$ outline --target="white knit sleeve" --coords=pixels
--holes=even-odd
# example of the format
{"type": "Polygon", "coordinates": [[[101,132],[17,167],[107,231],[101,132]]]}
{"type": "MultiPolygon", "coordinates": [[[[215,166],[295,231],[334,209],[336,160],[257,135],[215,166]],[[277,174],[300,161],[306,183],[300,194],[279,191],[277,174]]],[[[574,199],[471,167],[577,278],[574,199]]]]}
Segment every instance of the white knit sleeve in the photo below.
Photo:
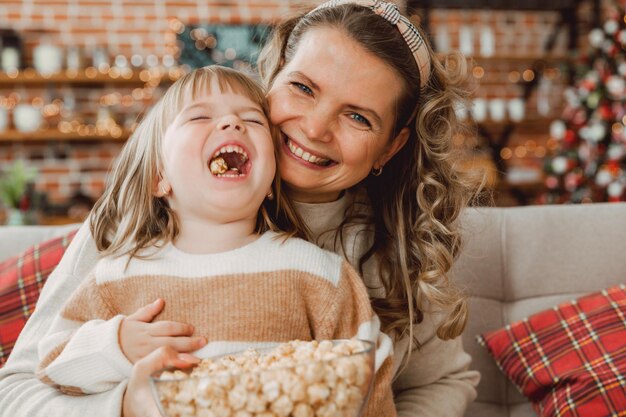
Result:
{"type": "Polygon", "coordinates": [[[79,286],[56,317],[47,333],[38,343],[39,363],[36,374],[41,381],[56,387],[66,393],[74,395],[91,394],[111,389],[125,378],[130,376],[132,366],[121,350],[118,339],[119,327],[124,316],[115,315],[100,293],[96,278],[92,275],[79,286]]]}
{"type": "Polygon", "coordinates": [[[36,309],[24,327],[6,364],[0,370],[0,416],[23,417],[82,417],[86,416],[117,417],[121,415],[122,401],[126,386],[126,381],[119,384],[112,390],[104,393],[85,396],[68,396],[37,379],[35,375],[35,370],[39,362],[38,351],[38,344],[51,326],[54,319],[65,302],[75,290],[87,277],[99,258],[97,249],[89,231],[88,220],[82,226],[65,253],[62,260],[49,277],[38,300],[36,309]]]}
{"type": "Polygon", "coordinates": [[[118,341],[118,330],[123,316],[119,315],[109,320],[91,320],[81,325],[77,328],[72,329],[69,321],[59,317],[59,321],[64,329],[50,334],[42,339],[40,343],[40,356],[43,358],[36,375],[43,381],[59,388],[66,393],[75,395],[99,393],[111,389],[124,379],[130,377],[132,365],[120,349],[118,341]],[[50,346],[54,347],[46,352],[50,346]]]}

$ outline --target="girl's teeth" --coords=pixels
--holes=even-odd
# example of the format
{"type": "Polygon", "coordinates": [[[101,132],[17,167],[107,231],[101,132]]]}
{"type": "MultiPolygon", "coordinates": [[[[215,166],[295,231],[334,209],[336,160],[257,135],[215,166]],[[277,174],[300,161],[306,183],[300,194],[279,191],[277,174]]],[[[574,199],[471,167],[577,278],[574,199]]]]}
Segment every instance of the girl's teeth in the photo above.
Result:
{"type": "Polygon", "coordinates": [[[249,157],[242,147],[235,145],[228,145],[230,146],[226,146],[222,147],[214,153],[213,157],[216,157],[223,153],[234,152],[238,153],[242,155],[247,159],[249,157]]]}

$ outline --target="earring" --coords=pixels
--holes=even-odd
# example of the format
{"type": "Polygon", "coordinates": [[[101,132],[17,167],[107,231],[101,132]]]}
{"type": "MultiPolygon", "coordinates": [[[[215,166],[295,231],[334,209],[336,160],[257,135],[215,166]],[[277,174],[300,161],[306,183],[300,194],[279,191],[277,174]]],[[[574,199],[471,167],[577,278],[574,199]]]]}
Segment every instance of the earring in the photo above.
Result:
{"type": "Polygon", "coordinates": [[[378,168],[372,168],[371,173],[372,175],[377,177],[381,175],[383,170],[383,166],[382,166],[378,168]]]}
{"type": "Polygon", "coordinates": [[[274,195],[271,189],[266,196],[267,199],[271,201],[272,200],[274,199],[274,195]]]}

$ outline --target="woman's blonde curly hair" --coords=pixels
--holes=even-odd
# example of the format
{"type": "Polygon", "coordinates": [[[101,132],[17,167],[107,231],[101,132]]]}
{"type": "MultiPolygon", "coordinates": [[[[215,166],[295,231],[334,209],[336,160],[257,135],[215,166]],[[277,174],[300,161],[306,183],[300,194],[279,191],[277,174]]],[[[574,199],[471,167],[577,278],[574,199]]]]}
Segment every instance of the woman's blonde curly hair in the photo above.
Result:
{"type": "MultiPolygon", "coordinates": [[[[421,322],[426,309],[433,308],[446,314],[437,330],[437,336],[443,340],[458,337],[465,327],[468,313],[466,296],[449,281],[448,274],[462,244],[456,220],[478,190],[476,184],[455,168],[453,137],[461,127],[454,110],[456,106],[466,103],[468,96],[465,87],[469,72],[465,58],[458,54],[449,55],[439,61],[426,41],[432,62],[432,73],[425,87],[420,89],[419,70],[409,49],[397,28],[367,8],[351,3],[290,18],[276,27],[270,40],[263,49],[259,58],[259,71],[264,82],[269,86],[282,68],[293,56],[303,35],[312,29],[324,27],[341,30],[396,71],[405,83],[405,94],[398,98],[395,127],[391,139],[405,127],[410,127],[410,137],[406,144],[385,166],[381,176],[370,176],[356,186],[365,187],[373,210],[373,217],[366,220],[374,223],[374,244],[360,261],[361,271],[364,262],[373,256],[377,257],[383,272],[382,277],[386,298],[373,299],[373,307],[380,318],[384,330],[396,338],[411,336],[409,350],[420,343],[414,337],[413,324],[421,322]]],[[[355,221],[360,210],[354,206],[348,213],[342,227],[355,221]]]]}

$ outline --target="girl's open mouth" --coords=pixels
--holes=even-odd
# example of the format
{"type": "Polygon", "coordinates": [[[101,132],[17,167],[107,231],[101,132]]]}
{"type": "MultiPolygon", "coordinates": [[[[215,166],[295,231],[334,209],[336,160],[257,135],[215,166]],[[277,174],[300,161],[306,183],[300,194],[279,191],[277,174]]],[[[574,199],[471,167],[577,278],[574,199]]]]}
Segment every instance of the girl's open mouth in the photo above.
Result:
{"type": "Polygon", "coordinates": [[[250,166],[250,162],[247,154],[242,147],[235,145],[228,145],[222,147],[214,153],[212,157],[207,164],[211,173],[217,177],[235,178],[244,176],[248,174],[250,166]]]}
{"type": "Polygon", "coordinates": [[[282,133],[284,137],[284,141],[291,155],[296,158],[314,165],[322,167],[327,167],[331,165],[335,164],[335,161],[318,155],[313,154],[310,152],[302,148],[286,134],[282,133]]]}

